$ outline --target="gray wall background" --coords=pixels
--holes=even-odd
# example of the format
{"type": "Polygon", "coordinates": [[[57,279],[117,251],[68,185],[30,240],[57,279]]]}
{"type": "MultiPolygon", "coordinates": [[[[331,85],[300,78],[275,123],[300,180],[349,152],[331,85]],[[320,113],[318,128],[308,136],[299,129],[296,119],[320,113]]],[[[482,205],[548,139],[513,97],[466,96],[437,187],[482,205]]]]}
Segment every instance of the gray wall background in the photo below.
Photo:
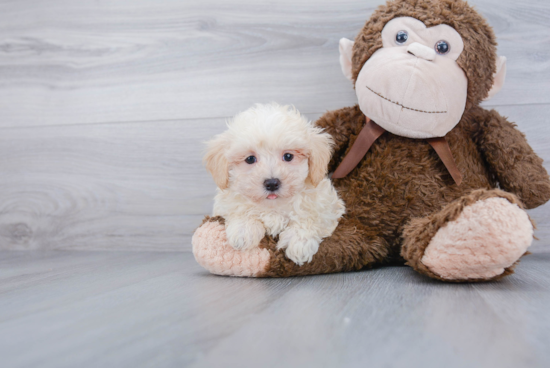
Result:
{"type": "MultiPolygon", "coordinates": [[[[223,130],[225,119],[257,102],[291,103],[313,120],[324,112],[356,103],[352,86],[341,74],[338,59],[338,41],[342,36],[353,39],[380,0],[320,0],[244,1],[120,0],[116,1],[16,0],[0,2],[0,249],[173,250],[189,251],[191,234],[211,208],[215,185],[201,164],[202,142],[223,130]]],[[[508,57],[508,76],[504,89],[486,105],[515,121],[550,169],[550,3],[546,0],[471,0],[495,29],[499,42],[499,53],[508,57]]],[[[539,226],[533,251],[550,251],[550,204],[529,212],[539,226]]]]}

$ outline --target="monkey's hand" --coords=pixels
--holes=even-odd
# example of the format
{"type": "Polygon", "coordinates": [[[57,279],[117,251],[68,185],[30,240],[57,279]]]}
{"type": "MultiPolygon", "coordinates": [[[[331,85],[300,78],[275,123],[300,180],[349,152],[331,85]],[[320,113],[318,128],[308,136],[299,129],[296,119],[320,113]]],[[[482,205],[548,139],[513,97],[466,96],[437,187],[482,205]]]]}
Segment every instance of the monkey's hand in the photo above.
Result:
{"type": "Polygon", "coordinates": [[[515,124],[509,122],[494,110],[488,111],[480,110],[479,116],[482,116],[476,138],[477,144],[492,172],[498,180],[501,188],[518,196],[527,209],[535,208],[550,200],[550,179],[546,170],[542,164],[543,160],[535,153],[528,143],[524,134],[517,130],[515,124]]]}

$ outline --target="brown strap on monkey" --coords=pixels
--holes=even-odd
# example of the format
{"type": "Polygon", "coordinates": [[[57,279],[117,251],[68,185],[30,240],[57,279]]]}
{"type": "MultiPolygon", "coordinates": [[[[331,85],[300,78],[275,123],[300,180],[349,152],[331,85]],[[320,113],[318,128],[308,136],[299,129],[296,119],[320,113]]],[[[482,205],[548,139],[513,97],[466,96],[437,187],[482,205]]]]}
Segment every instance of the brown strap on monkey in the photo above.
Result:
{"type": "Polygon", "coordinates": [[[432,146],[442,161],[457,185],[460,186],[462,180],[462,176],[455,162],[451,151],[447,141],[446,141],[445,137],[439,137],[437,138],[431,138],[427,139],[428,143],[432,146]]]}
{"type": "MultiPolygon", "coordinates": [[[[368,151],[372,145],[386,130],[373,122],[370,118],[366,117],[366,123],[362,129],[347,155],[344,158],[331,177],[335,179],[344,177],[355,168],[368,151]]],[[[457,185],[460,185],[462,181],[462,176],[454,160],[448,143],[443,136],[438,138],[431,138],[427,139],[428,143],[432,146],[446,167],[457,185]]]]}
{"type": "Polygon", "coordinates": [[[366,117],[366,123],[360,132],[350,150],[344,158],[333,174],[331,178],[342,178],[344,177],[355,168],[368,151],[372,145],[386,130],[373,122],[370,118],[366,117]]]}

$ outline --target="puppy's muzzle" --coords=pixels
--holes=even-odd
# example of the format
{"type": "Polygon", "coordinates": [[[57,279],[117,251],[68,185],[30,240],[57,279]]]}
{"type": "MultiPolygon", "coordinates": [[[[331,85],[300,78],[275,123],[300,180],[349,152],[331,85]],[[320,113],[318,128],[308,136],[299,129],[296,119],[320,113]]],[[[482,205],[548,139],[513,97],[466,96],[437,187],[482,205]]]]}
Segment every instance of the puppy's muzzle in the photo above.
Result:
{"type": "Polygon", "coordinates": [[[273,192],[279,189],[281,183],[279,179],[272,178],[270,179],[266,179],[264,182],[264,186],[268,191],[273,192]]]}

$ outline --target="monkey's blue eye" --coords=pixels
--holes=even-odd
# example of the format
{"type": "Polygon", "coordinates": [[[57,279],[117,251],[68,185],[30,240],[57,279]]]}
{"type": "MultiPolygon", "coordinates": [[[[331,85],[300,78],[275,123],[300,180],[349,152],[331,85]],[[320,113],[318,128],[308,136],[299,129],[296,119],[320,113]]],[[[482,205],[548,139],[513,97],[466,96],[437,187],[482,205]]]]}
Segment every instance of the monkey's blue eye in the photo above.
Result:
{"type": "Polygon", "coordinates": [[[408,35],[407,31],[401,30],[402,31],[398,31],[396,35],[396,43],[400,45],[405,43],[408,39],[408,35]]]}
{"type": "Polygon", "coordinates": [[[257,161],[255,156],[250,156],[246,158],[245,161],[248,164],[252,164],[256,162],[257,161]]]}
{"type": "Polygon", "coordinates": [[[446,41],[442,40],[441,40],[437,42],[435,46],[435,50],[438,54],[443,55],[447,54],[450,50],[450,46],[446,41]]]}
{"type": "Polygon", "coordinates": [[[283,156],[283,160],[288,162],[292,161],[293,157],[294,157],[293,155],[289,153],[285,153],[283,156]]]}

